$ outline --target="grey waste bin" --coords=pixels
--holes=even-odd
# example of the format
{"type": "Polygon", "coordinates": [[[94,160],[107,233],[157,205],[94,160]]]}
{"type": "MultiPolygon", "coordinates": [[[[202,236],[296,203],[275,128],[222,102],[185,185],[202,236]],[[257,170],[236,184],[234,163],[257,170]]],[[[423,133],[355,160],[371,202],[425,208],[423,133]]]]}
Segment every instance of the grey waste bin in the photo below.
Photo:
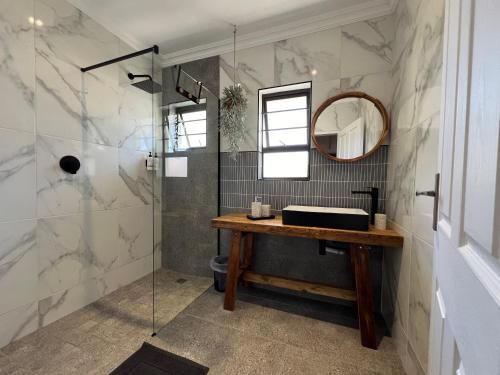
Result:
{"type": "Polygon", "coordinates": [[[210,266],[214,273],[214,289],[219,292],[225,292],[225,287],[228,261],[228,257],[219,255],[212,258],[210,262],[210,266]]]}

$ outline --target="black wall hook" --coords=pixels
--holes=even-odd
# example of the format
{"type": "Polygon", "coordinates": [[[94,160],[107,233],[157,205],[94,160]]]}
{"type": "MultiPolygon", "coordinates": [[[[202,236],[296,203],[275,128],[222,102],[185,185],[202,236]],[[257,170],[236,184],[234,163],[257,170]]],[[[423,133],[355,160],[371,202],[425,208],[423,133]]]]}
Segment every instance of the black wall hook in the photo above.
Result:
{"type": "Polygon", "coordinates": [[[76,174],[77,172],[80,168],[80,161],[75,157],[70,155],[66,155],[61,158],[59,164],[62,170],[68,173],[72,174],[76,174]]]}

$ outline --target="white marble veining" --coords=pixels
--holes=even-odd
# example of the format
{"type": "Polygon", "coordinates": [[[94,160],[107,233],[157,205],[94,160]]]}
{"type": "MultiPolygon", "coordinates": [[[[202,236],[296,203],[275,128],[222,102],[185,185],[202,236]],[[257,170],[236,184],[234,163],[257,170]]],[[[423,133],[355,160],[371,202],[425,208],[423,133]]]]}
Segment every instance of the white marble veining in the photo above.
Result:
{"type": "Polygon", "coordinates": [[[118,265],[120,254],[120,249],[118,245],[118,213],[115,209],[111,211],[98,211],[89,213],[42,219],[38,220],[37,237],[40,256],[39,277],[39,297],[43,298],[71,288],[91,278],[102,275],[118,265]]]}
{"type": "Polygon", "coordinates": [[[415,147],[416,130],[414,129],[409,131],[399,138],[391,140],[391,146],[389,150],[389,156],[387,194],[387,212],[388,218],[407,230],[411,230],[412,222],[414,196],[415,194],[415,179],[416,151],[415,147]]]}
{"type": "Polygon", "coordinates": [[[34,301],[37,297],[38,271],[38,255],[36,247],[36,220],[22,220],[24,221],[0,223],[0,297],[0,315],[16,308],[34,301]]]}
{"type": "MultiPolygon", "coordinates": [[[[133,51],[127,45],[86,15],[64,0],[0,0],[0,164],[0,347],[33,331],[153,271],[153,247],[160,248],[161,237],[153,238],[153,218],[157,234],[161,232],[161,214],[157,212],[161,202],[161,179],[146,171],[143,158],[154,148],[155,136],[161,135],[159,125],[154,130],[153,115],[157,125],[161,118],[151,105],[160,105],[161,95],[152,96],[130,85],[126,73],[151,74],[154,55],[147,55],[82,74],[80,68],[133,51]],[[81,161],[81,167],[76,175],[65,174],[59,167],[60,157],[73,154],[81,161]],[[157,191],[153,216],[153,177],[157,191]],[[28,20],[32,17],[44,23],[35,26],[28,20]]],[[[155,80],[162,83],[161,70],[156,65],[154,71],[155,80]]],[[[161,266],[161,254],[158,250],[155,254],[155,267],[161,266]]],[[[161,151],[161,143],[156,143],[157,150],[161,151]]]]}
{"type": "MultiPolygon", "coordinates": [[[[268,44],[261,46],[237,51],[236,60],[237,69],[236,76],[236,82],[240,83],[249,97],[257,97],[257,90],[261,88],[269,87],[273,86],[275,81],[274,60],[274,44],[268,44]]],[[[234,71],[233,66],[233,53],[228,53],[220,56],[220,63],[221,75],[220,80],[221,86],[221,90],[225,87],[232,84],[234,71]]]]}
{"type": "MultiPolygon", "coordinates": [[[[425,120],[440,110],[440,92],[442,61],[442,50],[443,14],[444,8],[441,1],[422,1],[418,7],[417,19],[419,23],[408,26],[408,30],[402,30],[400,52],[396,59],[393,73],[395,79],[393,120],[396,129],[411,128],[425,120]]],[[[404,8],[408,2],[402,2],[400,7],[404,8]]]]}
{"type": "Polygon", "coordinates": [[[34,217],[36,205],[35,198],[35,182],[36,178],[35,167],[35,158],[34,135],[31,133],[22,132],[0,128],[0,197],[4,197],[0,202],[0,221],[14,220],[34,217]]]}
{"type": "Polygon", "coordinates": [[[341,37],[340,28],[325,31],[285,40],[274,43],[274,85],[281,85],[307,81],[320,82],[329,81],[340,78],[340,47],[341,37]]]}
{"type": "Polygon", "coordinates": [[[116,189],[119,183],[118,170],[118,153],[117,148],[44,136],[39,136],[37,140],[37,178],[38,212],[39,217],[62,215],[98,209],[111,209],[117,206],[118,195],[116,189]],[[59,166],[59,159],[66,155],[72,155],[80,159],[81,167],[77,174],[73,175],[63,172],[59,166]]]}
{"type": "Polygon", "coordinates": [[[427,368],[427,361],[430,321],[430,314],[432,294],[432,263],[433,247],[414,236],[412,244],[411,272],[408,329],[409,341],[413,349],[423,368],[427,368]]]}
{"type": "Polygon", "coordinates": [[[340,80],[340,87],[343,92],[348,91],[361,91],[376,98],[382,102],[387,111],[391,110],[392,103],[393,83],[391,71],[386,71],[384,72],[373,73],[343,78],[340,80]]]}
{"type": "Polygon", "coordinates": [[[29,23],[28,18],[33,15],[34,0],[1,0],[0,5],[0,47],[0,127],[25,131],[34,132],[34,94],[35,80],[33,71],[34,57],[34,39],[33,26],[29,23]]]}
{"type": "MultiPolygon", "coordinates": [[[[41,328],[85,306],[112,292],[120,287],[128,284],[152,272],[153,266],[153,256],[149,255],[126,265],[112,270],[101,276],[90,278],[83,282],[71,288],[42,299],[38,302],[38,323],[41,328]]],[[[154,264],[161,264],[158,258],[154,264]]]]}
{"type": "MultiPolygon", "coordinates": [[[[424,373],[427,365],[428,335],[430,314],[429,309],[431,296],[433,232],[431,228],[433,200],[427,197],[415,197],[415,190],[431,190],[434,185],[434,175],[437,169],[440,110],[442,55],[443,12],[444,6],[442,1],[426,0],[403,0],[398,3],[394,16],[395,34],[393,49],[393,73],[394,86],[391,111],[392,123],[388,175],[388,214],[394,226],[411,239],[411,251],[405,250],[410,255],[410,278],[409,285],[394,278],[387,287],[394,290],[396,294],[408,296],[408,306],[403,306],[408,312],[408,324],[400,324],[396,321],[397,334],[401,339],[397,341],[398,350],[402,355],[403,362],[408,373],[424,373]]],[[[386,268],[394,268],[396,272],[409,272],[406,263],[399,265],[387,256],[385,262],[386,268]]]]}
{"type": "Polygon", "coordinates": [[[152,198],[153,190],[152,183],[153,173],[146,170],[144,162],[146,154],[140,151],[136,151],[120,148],[118,151],[119,155],[118,174],[119,180],[115,186],[119,187],[118,206],[121,207],[142,206],[147,205],[152,203],[152,198]]]}
{"type": "Polygon", "coordinates": [[[88,17],[63,0],[46,0],[37,2],[37,17],[44,19],[44,26],[37,29],[35,36],[36,58],[37,110],[37,133],[109,145],[116,145],[118,141],[117,137],[118,117],[116,111],[119,105],[119,91],[113,81],[118,80],[118,67],[114,65],[84,74],[80,73],[80,67],[90,65],[96,62],[116,57],[118,53],[118,45],[115,37],[88,17]]]}
{"type": "MultiPolygon", "coordinates": [[[[392,62],[393,18],[388,16],[303,36],[291,38],[277,42],[237,51],[237,82],[243,86],[248,98],[248,108],[246,122],[246,136],[240,147],[240,151],[254,151],[257,147],[258,89],[307,81],[312,81],[312,107],[313,113],[324,100],[341,92],[356,90],[363,90],[379,99],[390,109],[392,98],[392,62]]],[[[220,56],[220,84],[221,90],[232,83],[233,71],[233,53],[228,53],[220,56]]],[[[227,148],[223,138],[221,148],[224,152],[227,148]]]]}
{"type": "Polygon", "coordinates": [[[95,301],[104,295],[105,286],[101,278],[92,278],[70,289],[66,290],[45,298],[40,299],[38,306],[38,314],[39,326],[43,327],[95,301]]]}
{"type": "Polygon", "coordinates": [[[116,208],[150,204],[152,199],[151,172],[146,171],[144,164],[145,152],[126,149],[43,136],[38,136],[37,156],[38,212],[39,217],[70,214],[95,210],[107,210],[116,208]],[[81,167],[76,175],[70,175],[61,170],[58,165],[60,158],[65,155],[74,155],[80,159],[81,167]]]}
{"type": "MultiPolygon", "coordinates": [[[[415,178],[415,191],[420,191],[433,190],[435,182],[435,175],[438,171],[438,155],[437,151],[439,147],[439,128],[440,114],[438,111],[435,115],[418,125],[416,133],[416,142],[417,148],[415,178]]],[[[413,212],[413,217],[412,222],[414,234],[429,244],[433,244],[434,238],[434,232],[432,228],[434,200],[426,196],[415,197],[413,212]]]]}
{"type": "Polygon", "coordinates": [[[338,94],[342,92],[341,87],[341,79],[336,79],[336,80],[320,82],[316,82],[312,85],[312,89],[311,104],[312,113],[314,113],[323,102],[329,98],[338,94]]]}
{"type": "MultiPolygon", "coordinates": [[[[274,70],[274,44],[268,44],[266,45],[242,50],[237,52],[237,58],[236,62],[237,66],[236,82],[242,85],[248,98],[248,110],[246,114],[246,134],[245,138],[240,146],[240,150],[245,151],[255,150],[257,146],[257,130],[258,116],[257,112],[258,102],[258,91],[259,89],[273,86],[275,81],[274,70]]],[[[220,81],[221,95],[223,88],[233,84],[233,54],[229,53],[220,56],[220,81]]],[[[227,149],[226,143],[223,137],[221,149],[227,149]]]]}
{"type": "Polygon", "coordinates": [[[402,249],[394,251],[387,251],[384,255],[384,267],[383,276],[384,280],[383,293],[384,297],[382,300],[383,310],[393,315],[394,324],[399,324],[406,334],[408,330],[409,300],[410,278],[410,271],[412,243],[412,234],[400,227],[396,224],[392,223],[392,228],[398,231],[404,238],[404,245],[402,249]]]}
{"type": "Polygon", "coordinates": [[[38,329],[38,302],[33,302],[19,307],[4,314],[0,315],[0,348],[11,342],[35,331],[38,329]]]}
{"type": "Polygon", "coordinates": [[[151,222],[153,213],[153,208],[150,204],[149,206],[142,206],[127,208],[119,210],[118,225],[118,236],[120,252],[119,259],[119,264],[124,265],[145,257],[152,254],[153,250],[153,226],[151,222]]]}
{"type": "Polygon", "coordinates": [[[148,205],[114,210],[97,211],[81,214],[67,216],[39,219],[37,230],[37,237],[40,256],[39,279],[39,298],[44,298],[74,287],[90,279],[103,277],[110,282],[110,278],[105,276],[118,268],[142,259],[153,254],[153,239],[152,206],[148,205]]]}
{"type": "Polygon", "coordinates": [[[341,27],[342,41],[341,77],[348,77],[377,72],[390,71],[392,68],[392,43],[394,35],[392,16],[385,16],[385,17],[364,21],[341,27]]]}
{"type": "Polygon", "coordinates": [[[151,97],[152,96],[130,85],[130,81],[127,77],[128,82],[122,84],[129,86],[124,86],[121,91],[118,112],[118,133],[119,137],[118,142],[118,146],[127,148],[134,150],[146,152],[152,150],[152,142],[153,136],[151,122],[152,116],[151,97]]]}

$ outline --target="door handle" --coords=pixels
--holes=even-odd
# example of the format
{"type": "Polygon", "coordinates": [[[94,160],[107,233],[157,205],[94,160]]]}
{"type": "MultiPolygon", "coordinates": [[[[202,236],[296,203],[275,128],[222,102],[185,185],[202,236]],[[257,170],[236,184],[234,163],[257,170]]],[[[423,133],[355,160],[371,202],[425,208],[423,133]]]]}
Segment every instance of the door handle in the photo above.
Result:
{"type": "Polygon", "coordinates": [[[436,193],[435,191],[417,191],[416,194],[416,196],[426,196],[435,197],[436,193]]]}
{"type": "Polygon", "coordinates": [[[437,230],[438,212],[439,195],[440,175],[438,172],[435,176],[435,183],[434,190],[428,191],[416,191],[416,196],[424,196],[433,197],[434,201],[433,212],[433,217],[432,228],[435,232],[437,230]]]}

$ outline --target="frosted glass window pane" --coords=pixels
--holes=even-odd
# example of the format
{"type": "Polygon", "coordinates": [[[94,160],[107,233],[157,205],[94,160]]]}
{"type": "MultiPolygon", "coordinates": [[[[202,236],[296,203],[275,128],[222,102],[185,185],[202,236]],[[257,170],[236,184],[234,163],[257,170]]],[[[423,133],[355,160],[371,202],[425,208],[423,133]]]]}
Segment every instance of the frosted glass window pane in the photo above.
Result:
{"type": "Polygon", "coordinates": [[[305,109],[301,109],[297,110],[293,110],[284,112],[276,112],[267,114],[267,125],[268,129],[276,129],[296,127],[303,127],[307,125],[307,119],[308,111],[305,109]]]}
{"type": "Polygon", "coordinates": [[[307,108],[307,96],[296,97],[283,99],[271,99],[267,101],[267,111],[270,112],[287,110],[301,108],[307,108]]]}
{"type": "Polygon", "coordinates": [[[307,128],[302,128],[300,129],[296,129],[278,130],[266,132],[263,132],[263,143],[264,147],[275,146],[305,145],[307,145],[307,128]]]}
{"type": "Polygon", "coordinates": [[[201,120],[206,118],[206,111],[204,110],[200,111],[190,112],[182,113],[181,116],[183,121],[190,121],[201,120]]]}
{"type": "Polygon", "coordinates": [[[187,163],[188,157],[166,157],[165,160],[165,177],[187,177],[187,163]]]}
{"type": "Polygon", "coordinates": [[[179,136],[178,139],[177,149],[176,150],[180,151],[189,149],[190,148],[199,148],[206,147],[206,137],[205,133],[200,135],[179,136]]]}
{"type": "Polygon", "coordinates": [[[263,153],[263,178],[306,178],[308,175],[308,167],[309,151],[298,151],[296,152],[263,153]]]}
{"type": "Polygon", "coordinates": [[[173,116],[168,117],[169,126],[168,133],[168,148],[169,152],[176,151],[185,151],[194,148],[201,148],[206,147],[206,110],[202,110],[191,112],[179,113],[173,116]]]}
{"type": "Polygon", "coordinates": [[[180,135],[191,134],[199,134],[206,133],[206,121],[204,120],[200,120],[198,121],[184,122],[179,124],[179,133],[180,135]]]}

